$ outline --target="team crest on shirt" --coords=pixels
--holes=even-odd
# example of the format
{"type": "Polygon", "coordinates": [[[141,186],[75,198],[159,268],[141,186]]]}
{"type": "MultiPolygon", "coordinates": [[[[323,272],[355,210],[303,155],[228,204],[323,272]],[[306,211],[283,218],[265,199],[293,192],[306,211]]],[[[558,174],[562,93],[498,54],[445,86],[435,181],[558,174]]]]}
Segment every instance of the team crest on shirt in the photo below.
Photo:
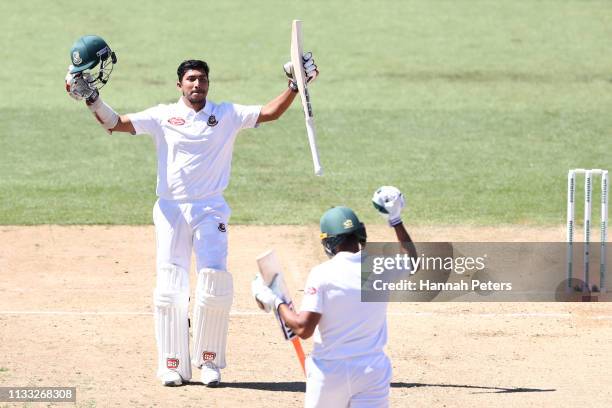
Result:
{"type": "Polygon", "coordinates": [[[177,117],[173,117],[169,119],[168,118],[168,123],[169,123],[176,126],[181,126],[185,124],[185,120],[183,118],[177,117]]]}
{"type": "Polygon", "coordinates": [[[313,287],[309,287],[305,290],[305,294],[309,295],[313,295],[317,293],[317,289],[313,287]]]}
{"type": "Polygon", "coordinates": [[[179,359],[175,358],[167,358],[167,368],[170,369],[177,369],[179,366],[179,359]]]}
{"type": "Polygon", "coordinates": [[[213,127],[217,125],[219,123],[214,115],[210,115],[207,122],[208,126],[213,127]]]}
{"type": "Polygon", "coordinates": [[[226,232],[226,225],[223,223],[219,223],[218,226],[218,230],[221,232],[226,232]]]}
{"type": "Polygon", "coordinates": [[[216,355],[216,353],[214,352],[204,351],[202,355],[203,360],[206,361],[211,361],[215,359],[216,355]]]}

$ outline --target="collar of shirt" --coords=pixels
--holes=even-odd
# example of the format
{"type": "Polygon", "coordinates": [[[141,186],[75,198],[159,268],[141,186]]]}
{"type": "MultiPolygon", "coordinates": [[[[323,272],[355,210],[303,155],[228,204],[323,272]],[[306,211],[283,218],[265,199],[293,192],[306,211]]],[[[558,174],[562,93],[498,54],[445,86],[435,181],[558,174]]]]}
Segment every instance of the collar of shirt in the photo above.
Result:
{"type": "Polygon", "coordinates": [[[342,259],[343,259],[354,262],[361,262],[361,251],[354,253],[345,251],[341,251],[336,254],[335,257],[342,259]]]}
{"type": "Polygon", "coordinates": [[[197,112],[185,104],[182,97],[177,101],[177,106],[180,112],[185,114],[185,117],[188,118],[196,117],[200,115],[204,115],[207,119],[211,114],[213,109],[213,103],[207,99],[204,108],[197,112]]]}

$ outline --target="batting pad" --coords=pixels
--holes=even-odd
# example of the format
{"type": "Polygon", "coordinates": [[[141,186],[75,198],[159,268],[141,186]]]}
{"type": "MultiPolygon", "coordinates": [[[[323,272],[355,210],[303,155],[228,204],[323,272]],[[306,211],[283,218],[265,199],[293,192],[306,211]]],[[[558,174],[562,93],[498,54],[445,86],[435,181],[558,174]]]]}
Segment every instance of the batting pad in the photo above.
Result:
{"type": "Polygon", "coordinates": [[[158,367],[157,376],[160,377],[171,370],[178,372],[184,381],[189,381],[192,375],[189,348],[188,308],[189,302],[189,277],[187,271],[175,265],[165,265],[158,267],[156,288],[154,292],[154,303],[155,325],[158,354],[158,367]]]}
{"type": "Polygon", "coordinates": [[[233,288],[232,275],[226,271],[211,269],[203,269],[199,271],[196,292],[196,301],[194,307],[194,325],[193,330],[194,342],[193,357],[192,361],[195,366],[200,367],[207,361],[212,361],[219,368],[226,367],[225,353],[228,330],[229,314],[233,299],[233,288]]]}

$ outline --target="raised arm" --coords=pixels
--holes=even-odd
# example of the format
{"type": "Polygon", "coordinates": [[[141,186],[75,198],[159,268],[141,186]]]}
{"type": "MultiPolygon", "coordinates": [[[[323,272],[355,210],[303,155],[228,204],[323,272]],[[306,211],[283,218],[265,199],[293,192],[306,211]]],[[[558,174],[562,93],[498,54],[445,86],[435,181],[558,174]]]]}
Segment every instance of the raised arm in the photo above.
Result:
{"type": "Polygon", "coordinates": [[[411,258],[415,259],[419,257],[418,256],[416,248],[412,239],[404,226],[403,221],[393,227],[396,234],[397,239],[401,246],[403,252],[408,254],[411,258]]]}
{"type": "Polygon", "coordinates": [[[81,74],[70,74],[70,66],[66,78],[66,89],[69,95],[77,100],[85,100],[86,104],[98,122],[107,132],[111,133],[114,131],[135,134],[135,130],[127,115],[120,115],[112,108],[101,99],[98,89],[90,84],[86,77],[81,74]]]}
{"type": "MultiPolygon", "coordinates": [[[[294,74],[294,70],[291,62],[287,62],[283,67],[288,80],[288,89],[283,92],[279,95],[263,106],[257,121],[258,125],[260,123],[276,120],[289,108],[296,96],[298,91],[297,85],[294,74]]],[[[303,54],[303,68],[306,74],[307,80],[309,84],[315,80],[319,72],[313,58],[312,53],[308,52],[303,54]]]]}
{"type": "Polygon", "coordinates": [[[110,131],[126,132],[128,133],[135,134],[136,132],[128,116],[126,115],[120,115],[116,126],[112,129],[110,131]]]}
{"type": "Polygon", "coordinates": [[[374,206],[386,219],[390,227],[394,229],[398,242],[400,243],[402,252],[406,253],[412,258],[418,257],[416,248],[412,240],[403,223],[401,215],[403,209],[405,205],[404,197],[400,190],[392,186],[382,186],[373,194],[372,202],[374,206]]]}
{"type": "Polygon", "coordinates": [[[95,92],[96,98],[89,98],[85,101],[88,107],[103,128],[104,127],[109,133],[116,132],[125,132],[133,134],[136,133],[135,129],[127,115],[119,115],[107,104],[102,100],[97,91],[95,92]]]}
{"type": "Polygon", "coordinates": [[[297,93],[288,88],[285,91],[262,107],[260,114],[258,118],[257,123],[261,123],[275,120],[279,118],[289,107],[295,98],[297,93]]]}

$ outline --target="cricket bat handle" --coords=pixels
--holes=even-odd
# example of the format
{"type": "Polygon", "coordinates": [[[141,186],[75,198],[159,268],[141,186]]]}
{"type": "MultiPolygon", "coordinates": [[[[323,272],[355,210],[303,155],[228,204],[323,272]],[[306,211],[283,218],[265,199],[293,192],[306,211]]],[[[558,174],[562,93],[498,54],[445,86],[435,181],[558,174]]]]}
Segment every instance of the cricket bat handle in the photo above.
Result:
{"type": "Polygon", "coordinates": [[[323,176],[323,170],[320,161],[317,147],[316,142],[316,134],[314,126],[314,121],[312,117],[306,117],[305,121],[310,148],[314,167],[314,171],[315,175],[319,176],[323,176]]]}

